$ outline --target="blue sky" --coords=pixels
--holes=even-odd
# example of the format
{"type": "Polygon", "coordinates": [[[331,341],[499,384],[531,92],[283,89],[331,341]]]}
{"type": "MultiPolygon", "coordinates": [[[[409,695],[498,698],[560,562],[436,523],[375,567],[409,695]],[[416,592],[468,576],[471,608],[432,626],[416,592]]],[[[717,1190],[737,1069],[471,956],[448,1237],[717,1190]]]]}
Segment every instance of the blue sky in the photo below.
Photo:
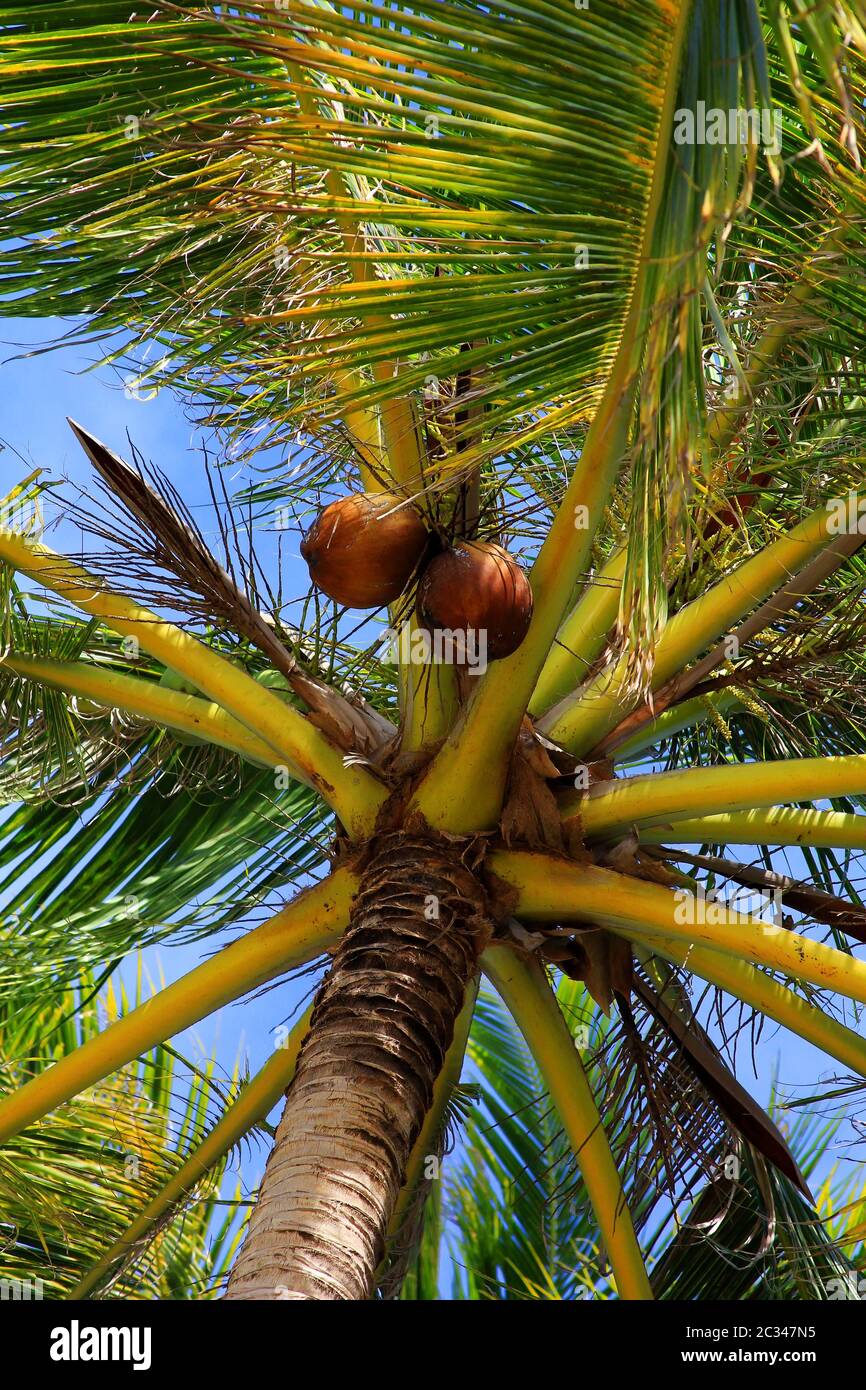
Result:
{"type": "MultiPolygon", "coordinates": [[[[122,373],[109,369],[87,370],[99,356],[98,346],[66,347],[48,354],[19,358],[15,354],[51,341],[64,331],[65,324],[7,319],[0,334],[2,409],[0,433],[7,447],[0,453],[0,480],[5,491],[19,480],[26,468],[13,451],[23,456],[28,468],[41,467],[53,478],[67,478],[72,484],[89,482],[91,471],[65,420],[69,414],[122,455],[127,453],[127,430],[144,457],[161,467],[195,509],[205,535],[214,531],[208,520],[209,501],[201,465],[201,436],[189,420],[188,408],[168,391],[146,400],[124,392],[122,373]]],[[[229,1072],[239,1051],[254,1071],[263,1064],[273,1048],[271,1030],[290,1014],[309,989],[309,981],[290,983],[242,1005],[225,1008],[176,1040],[186,1054],[200,1058],[213,1053],[229,1072]]],[[[806,1043],[768,1024],[756,1049],[756,1070],[753,1074],[747,1041],[739,1050],[739,1078],[762,1102],[767,1099],[775,1072],[791,1095],[808,1094],[841,1070],[806,1043]]],[[[211,942],[174,948],[164,946],[147,952],[147,964],[153,979],[176,979],[212,949],[211,942]]],[[[287,590],[298,594],[307,587],[306,571],[298,552],[299,535],[290,533],[283,542],[284,582],[287,590]]],[[[68,524],[46,537],[55,548],[75,547],[77,537],[68,524]]],[[[847,1146],[859,1137],[850,1131],[838,1155],[845,1165],[861,1159],[865,1149],[847,1146]]],[[[260,1173],[262,1148],[244,1164],[244,1178],[253,1184],[260,1173]]],[[[784,857],[793,875],[804,875],[805,865],[795,851],[784,857]]]]}

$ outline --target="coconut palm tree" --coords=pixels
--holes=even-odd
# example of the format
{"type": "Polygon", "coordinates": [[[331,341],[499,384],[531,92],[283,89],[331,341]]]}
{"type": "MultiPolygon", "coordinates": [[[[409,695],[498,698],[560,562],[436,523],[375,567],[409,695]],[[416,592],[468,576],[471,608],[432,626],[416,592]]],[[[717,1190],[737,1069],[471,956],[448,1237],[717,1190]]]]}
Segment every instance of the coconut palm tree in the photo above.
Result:
{"type": "MultiPolygon", "coordinates": [[[[0,969],[3,1006],[31,1012],[150,941],[246,929],[188,974],[37,1070],[13,1066],[0,1117],[4,1144],[223,1005],[327,955],[330,967],[310,1009],[121,1234],[62,1287],[79,1297],[98,1289],[286,1092],[264,1178],[227,1286],[228,1299],[360,1299],[435,1278],[414,1250],[425,1205],[432,1233],[444,1202],[436,1178],[448,1120],[471,1100],[458,1082],[470,1032],[483,1051],[482,974],[515,1020],[548,1098],[556,1185],[524,1154],[540,1185],[524,1213],[550,1212],[537,1290],[605,1287],[630,1300],[680,1288],[713,1293],[713,1235],[730,1210],[770,1212],[789,1259],[811,1194],[789,1143],[736,1077],[724,1044],[750,1017],[774,1020],[863,1078],[866,969],[849,944],[866,940],[854,856],[865,848],[866,744],[858,714],[863,691],[862,424],[864,20],[860,1],[750,0],[438,0],[420,8],[291,0],[231,7],[68,0],[46,10],[0,5],[9,91],[1,176],[16,193],[2,265],[18,314],[71,317],[69,341],[101,343],[105,362],[132,364],[137,385],[172,385],[224,447],[257,470],[239,498],[211,471],[221,543],[210,548],[173,482],[74,427],[102,488],[76,515],[94,550],[75,559],[53,552],[28,524],[42,480],[17,479],[2,528],[4,769],[11,802],[2,845],[11,911],[0,969]],[[294,610],[247,540],[263,511],[281,532],[330,496],[338,501],[305,547],[321,584],[294,610]],[[704,1246],[673,1236],[661,1258],[647,1221],[694,1191],[704,1246]],[[375,621],[330,602],[394,572],[379,599],[399,640],[389,666],[375,621]],[[436,635],[472,627],[489,641],[491,660],[437,660],[436,635]],[[283,889],[307,883],[270,920],[250,927],[252,913],[283,889]],[[717,899],[721,883],[753,895],[749,912],[717,899]]],[[[504,1190],[470,1126],[479,1213],[504,1190]]],[[[826,1296],[830,1275],[809,1247],[810,1297],[826,1296]]],[[[465,1231],[472,1201],[450,1213],[465,1231]]]]}

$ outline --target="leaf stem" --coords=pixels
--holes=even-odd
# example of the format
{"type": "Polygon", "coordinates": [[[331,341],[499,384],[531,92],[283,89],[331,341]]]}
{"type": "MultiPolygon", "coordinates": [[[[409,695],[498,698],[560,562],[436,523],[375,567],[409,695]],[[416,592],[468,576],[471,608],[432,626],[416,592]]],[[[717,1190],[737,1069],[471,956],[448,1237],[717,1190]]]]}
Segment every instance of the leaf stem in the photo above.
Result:
{"type": "Polygon", "coordinates": [[[368,835],[388,792],[364,767],[344,765],[343,754],[315,725],[202,642],[124,596],[109,591],[103,581],[69,559],[9,531],[0,529],[0,559],[59,594],[80,609],[99,618],[119,634],[134,637],[143,649],[181,675],[263,739],[284,759],[288,770],[313,785],[338,814],[351,835],[368,835]]]}
{"type": "Polygon", "coordinates": [[[631,1300],[652,1300],[652,1292],[615,1161],[579,1054],[549,983],[538,962],[506,946],[488,947],[482,958],[482,966],[518,1026],[540,1070],[580,1168],[613,1272],[620,1298],[631,1300]]]}
{"type": "Polygon", "coordinates": [[[65,1297],[73,1301],[84,1300],[105,1280],[116,1264],[146,1238],[158,1221],[247,1133],[269,1113],[291,1082],[302,1043],[308,1031],[312,1009],[312,1004],[293,1028],[284,1046],[277,1049],[265,1065],[243,1088],[237,1098],[210,1132],[141,1212],[109,1250],[65,1297]]]}
{"type": "Polygon", "coordinates": [[[191,971],[0,1101],[0,1143],[5,1142],[35,1121],[148,1050],[281,973],[307,963],[333,947],[346,926],[358,878],[345,867],[304,892],[268,922],[252,930],[191,971]]]}

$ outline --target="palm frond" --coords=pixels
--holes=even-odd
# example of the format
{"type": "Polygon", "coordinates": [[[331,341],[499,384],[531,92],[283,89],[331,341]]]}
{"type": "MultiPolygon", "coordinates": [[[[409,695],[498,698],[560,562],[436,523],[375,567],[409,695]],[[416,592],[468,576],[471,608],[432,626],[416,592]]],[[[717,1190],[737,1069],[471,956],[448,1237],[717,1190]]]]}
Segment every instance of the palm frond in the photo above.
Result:
{"type": "MultiPolygon", "coordinates": [[[[93,1090],[85,1092],[5,1148],[0,1163],[3,1217],[0,1229],[4,1278],[31,1297],[62,1297],[182,1162],[238,1088],[238,1069],[222,1083],[212,1058],[203,1065],[190,1063],[171,1048],[160,1047],[93,1090]]],[[[237,1190],[223,1212],[219,1202],[221,1163],[178,1215],[161,1230],[146,1251],[115,1281],[110,1296],[131,1299],[196,1299],[216,1297],[236,1246],[242,1209],[237,1190]]],[[[5,1019],[1,1069],[4,1090],[17,1084],[41,1064],[71,1052],[98,1030],[101,1018],[127,1006],[126,991],[109,986],[97,1002],[93,995],[98,982],[85,970],[76,994],[80,1005],[73,1018],[61,1002],[48,1004],[18,1023],[5,1019]]]]}

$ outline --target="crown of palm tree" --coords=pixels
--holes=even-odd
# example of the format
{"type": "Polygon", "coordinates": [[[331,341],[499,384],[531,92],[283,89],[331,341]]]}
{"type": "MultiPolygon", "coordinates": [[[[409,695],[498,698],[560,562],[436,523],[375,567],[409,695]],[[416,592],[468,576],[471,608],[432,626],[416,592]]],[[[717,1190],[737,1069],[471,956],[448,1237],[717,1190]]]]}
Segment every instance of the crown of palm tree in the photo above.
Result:
{"type": "MultiPolygon", "coordinates": [[[[115,1074],[142,1091],[135,1060],[229,1001],[336,952],[366,890],[369,849],[389,835],[460,846],[491,921],[401,1159],[402,1190],[384,1205],[365,1289],[427,1298],[436,1288],[435,1244],[448,1204],[428,1167],[458,1122],[465,1136],[450,1200],[464,1296],[711,1295],[728,1276],[725,1249],[742,1254],[741,1295],[807,1283],[817,1298],[860,1259],[855,1191],[845,1192],[852,1219],[832,1232],[811,1216],[812,1131],[790,1142],[735,1078],[722,999],[786,1027],[862,1078],[866,1053],[853,1006],[866,1001],[866,969],[849,944],[866,941],[854,856],[866,849],[861,497],[866,243],[861,165],[866,44],[861,3],[758,0],[437,1],[419,8],[297,0],[242,8],[66,1],[42,13],[0,4],[6,67],[16,78],[2,141],[2,181],[16,192],[1,266],[18,314],[71,317],[69,342],[101,342],[104,359],[183,393],[224,450],[258,468],[238,498],[209,470],[221,544],[210,548],[174,483],[136,458],[132,467],[76,424],[101,490],[76,512],[94,552],[72,562],[15,521],[44,489],[33,475],[8,493],[1,536],[4,856],[7,917],[0,960],[0,1010],[29,1024],[7,1059],[0,1140],[39,1146],[67,1103],[115,1074]],[[525,640],[469,683],[448,665],[382,660],[377,630],[314,594],[292,604],[248,538],[262,516],[301,516],[347,490],[396,492],[418,509],[441,546],[459,538],[505,542],[529,569],[535,608],[525,640]],[[189,974],[104,1028],[27,1056],[62,1004],[93,994],[127,953],[156,940],[207,937],[242,921],[247,930],[189,974]],[[714,902],[720,882],[765,895],[775,916],[714,902]],[[465,1119],[474,1096],[458,1083],[466,1050],[483,1084],[484,1115],[465,1119]],[[492,983],[529,1049],[478,990],[478,970],[492,983]],[[754,1235],[756,1212],[780,1233],[782,1265],[754,1235]],[[316,879],[258,927],[251,916],[316,879]],[[773,857],[784,846],[803,851],[796,875],[773,857]],[[717,1170],[727,1154],[741,1166],[728,1191],[717,1170]],[[674,1212],[697,1191],[691,1220],[680,1232],[674,1212]],[[534,1129],[519,1117],[549,1094],[534,1129]]],[[[288,1089],[317,1019],[308,1011],[265,1068],[173,1148],[160,1139],[165,1185],[116,1195],[117,1224],[99,1250],[55,1223],[54,1288],[80,1296],[101,1287],[155,1231],[165,1243],[189,1196],[288,1089]]],[[[210,1264],[200,1249],[209,1206],[188,1247],[167,1244],[167,1286],[217,1287],[236,1239],[229,1220],[210,1264]]],[[[46,1203],[81,1211],[79,1140],[61,1185],[19,1196],[35,1231],[46,1203]]],[[[411,587],[388,620],[417,627],[411,587]]]]}

